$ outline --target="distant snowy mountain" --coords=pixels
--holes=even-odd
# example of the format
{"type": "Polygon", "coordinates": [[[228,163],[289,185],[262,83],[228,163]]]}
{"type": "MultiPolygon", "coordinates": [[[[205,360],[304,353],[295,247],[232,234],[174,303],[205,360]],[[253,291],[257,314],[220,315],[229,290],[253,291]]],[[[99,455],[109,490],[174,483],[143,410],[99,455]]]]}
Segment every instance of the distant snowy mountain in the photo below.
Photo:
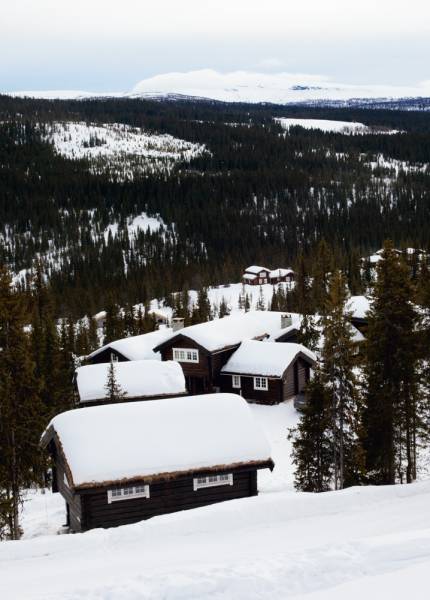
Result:
{"type": "Polygon", "coordinates": [[[430,81],[425,81],[415,86],[355,85],[336,83],[325,77],[316,75],[281,73],[274,74],[239,71],[228,73],[221,73],[211,69],[195,70],[197,71],[166,73],[142,80],[129,92],[104,93],[77,91],[38,91],[12,92],[14,96],[54,99],[80,99],[94,97],[194,98],[231,102],[285,104],[290,103],[331,104],[339,105],[384,104],[394,101],[400,101],[422,98],[429,101],[423,104],[415,101],[417,108],[428,108],[430,104],[430,81]]]}

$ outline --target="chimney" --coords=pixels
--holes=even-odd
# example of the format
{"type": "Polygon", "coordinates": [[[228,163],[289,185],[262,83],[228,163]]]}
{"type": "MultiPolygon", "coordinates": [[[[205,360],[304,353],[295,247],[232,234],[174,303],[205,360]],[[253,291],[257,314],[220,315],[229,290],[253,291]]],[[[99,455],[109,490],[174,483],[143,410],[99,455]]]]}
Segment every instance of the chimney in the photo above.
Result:
{"type": "Polygon", "coordinates": [[[184,328],[184,318],[177,317],[173,317],[175,318],[172,318],[172,326],[173,332],[176,332],[184,328]]]}
{"type": "Polygon", "coordinates": [[[283,314],[281,316],[281,329],[287,328],[288,327],[292,325],[292,319],[291,315],[283,314]]]}

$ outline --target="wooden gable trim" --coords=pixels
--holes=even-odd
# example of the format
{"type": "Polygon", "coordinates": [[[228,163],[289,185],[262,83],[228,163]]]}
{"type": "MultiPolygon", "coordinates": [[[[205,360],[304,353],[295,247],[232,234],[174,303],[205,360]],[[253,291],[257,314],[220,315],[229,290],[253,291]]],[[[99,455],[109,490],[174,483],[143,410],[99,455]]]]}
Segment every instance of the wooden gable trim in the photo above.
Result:
{"type": "Polygon", "coordinates": [[[55,445],[57,452],[61,457],[64,463],[64,467],[68,485],[72,493],[76,488],[73,480],[73,476],[68,462],[60,439],[58,435],[52,425],[44,433],[41,439],[41,443],[42,447],[46,449],[51,441],[53,441],[55,445]]]}
{"type": "Polygon", "coordinates": [[[153,348],[153,352],[161,352],[165,349],[173,346],[178,340],[182,340],[195,346],[205,354],[211,354],[207,349],[196,342],[191,338],[181,333],[178,334],[153,348]]]}

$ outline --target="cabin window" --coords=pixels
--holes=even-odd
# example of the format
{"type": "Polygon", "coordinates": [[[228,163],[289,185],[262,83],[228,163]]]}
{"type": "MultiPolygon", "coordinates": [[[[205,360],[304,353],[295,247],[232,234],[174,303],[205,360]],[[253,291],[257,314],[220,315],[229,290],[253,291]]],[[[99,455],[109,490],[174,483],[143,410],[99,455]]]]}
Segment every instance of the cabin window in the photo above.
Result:
{"type": "Polygon", "coordinates": [[[108,500],[108,504],[117,501],[128,499],[141,498],[145,498],[150,499],[150,494],[149,485],[137,485],[135,486],[131,486],[120,488],[115,488],[108,490],[107,494],[108,500]]]}
{"type": "Polygon", "coordinates": [[[265,377],[254,377],[254,389],[257,390],[268,390],[268,379],[265,377]]]}
{"type": "Polygon", "coordinates": [[[110,353],[110,361],[113,362],[118,362],[118,356],[114,353],[110,353]]]}
{"type": "Polygon", "coordinates": [[[173,348],[173,359],[179,362],[183,362],[198,363],[199,361],[199,351],[195,349],[179,348],[173,348]]]}
{"type": "Polygon", "coordinates": [[[233,486],[233,474],[223,474],[219,475],[212,475],[205,477],[199,477],[193,479],[193,483],[194,491],[202,488],[215,487],[225,485],[233,486]]]}
{"type": "Polygon", "coordinates": [[[235,388],[241,388],[241,376],[237,375],[233,375],[232,378],[232,387],[235,388]]]}

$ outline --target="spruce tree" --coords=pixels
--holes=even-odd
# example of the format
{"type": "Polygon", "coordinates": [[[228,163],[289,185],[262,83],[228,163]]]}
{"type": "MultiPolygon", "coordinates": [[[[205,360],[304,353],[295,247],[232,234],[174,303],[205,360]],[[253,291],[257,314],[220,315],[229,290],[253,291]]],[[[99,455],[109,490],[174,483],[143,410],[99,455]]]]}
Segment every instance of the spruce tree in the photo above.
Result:
{"type": "Polygon", "coordinates": [[[112,359],[109,365],[107,379],[105,387],[106,393],[106,399],[111,403],[115,403],[123,401],[127,394],[122,389],[120,385],[117,380],[115,368],[115,363],[112,359]]]}
{"type": "Polygon", "coordinates": [[[422,422],[421,405],[418,401],[418,381],[419,337],[417,333],[418,315],[412,301],[413,291],[409,276],[409,269],[394,251],[392,243],[387,241],[377,269],[377,275],[367,331],[365,373],[364,441],[369,481],[376,484],[392,484],[398,481],[412,482],[416,476],[417,436],[422,422]]]}
{"type": "Polygon", "coordinates": [[[354,369],[356,365],[355,350],[352,338],[352,330],[349,320],[350,315],[346,312],[345,308],[348,297],[345,276],[339,271],[335,271],[330,280],[328,296],[326,302],[326,313],[322,321],[323,325],[324,344],[322,351],[322,381],[330,397],[331,427],[331,435],[334,489],[341,489],[347,486],[359,483],[363,474],[363,455],[359,439],[361,423],[360,403],[357,394],[357,383],[354,369]]]}
{"type": "Polygon", "coordinates": [[[28,321],[24,309],[22,299],[18,293],[12,291],[10,275],[1,267],[0,272],[0,413],[0,491],[0,532],[12,539],[18,539],[21,534],[19,519],[19,513],[23,498],[23,490],[32,484],[40,481],[42,470],[42,461],[39,449],[39,439],[45,424],[44,413],[39,395],[39,386],[35,371],[35,365],[31,356],[31,348],[25,326],[28,321]]]}
{"type": "Polygon", "coordinates": [[[301,491],[312,492],[322,492],[330,489],[333,471],[330,408],[330,398],[322,382],[320,370],[316,368],[313,380],[308,385],[306,390],[307,402],[297,428],[289,431],[289,438],[292,442],[292,461],[295,468],[295,488],[301,491]]]}

